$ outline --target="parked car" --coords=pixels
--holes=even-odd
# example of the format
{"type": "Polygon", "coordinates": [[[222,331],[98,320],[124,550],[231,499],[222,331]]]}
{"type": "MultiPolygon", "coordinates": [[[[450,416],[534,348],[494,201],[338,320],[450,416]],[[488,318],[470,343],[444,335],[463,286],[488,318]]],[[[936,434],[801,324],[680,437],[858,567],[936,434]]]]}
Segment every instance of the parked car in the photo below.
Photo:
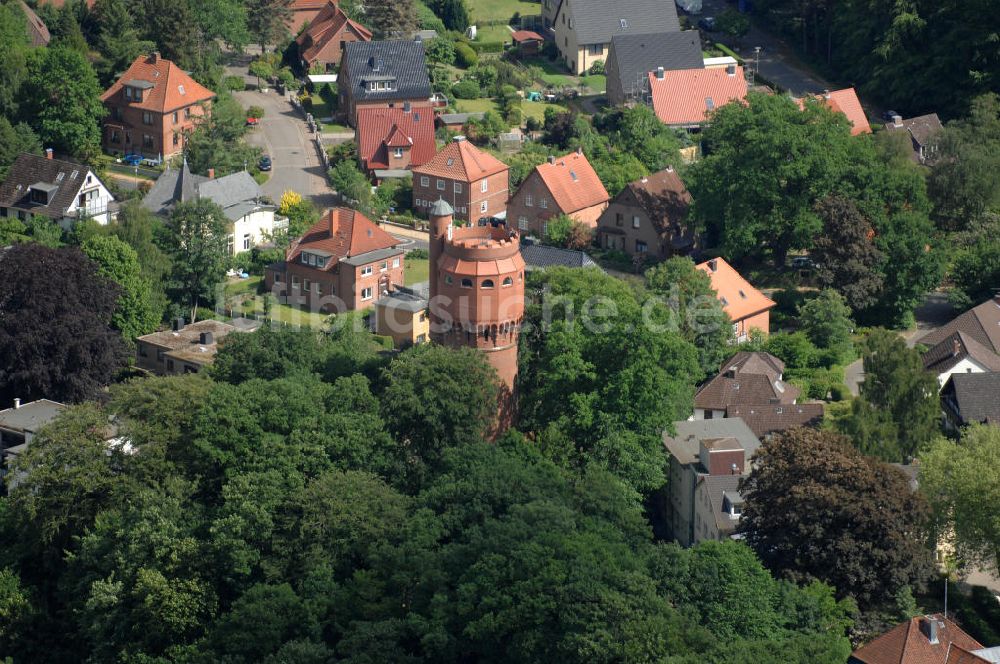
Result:
{"type": "Polygon", "coordinates": [[[272,168],[272,162],[271,158],[267,155],[263,155],[260,159],[258,166],[261,171],[270,171],[272,168]]]}
{"type": "Polygon", "coordinates": [[[807,256],[796,256],[791,261],[791,266],[793,269],[804,270],[809,270],[816,267],[815,263],[811,257],[807,256]]]}
{"type": "Polygon", "coordinates": [[[707,32],[714,32],[716,28],[715,18],[710,16],[702,18],[698,21],[698,27],[707,32]]]}
{"type": "Polygon", "coordinates": [[[142,155],[134,153],[129,153],[124,155],[121,162],[130,166],[139,166],[143,161],[142,155]]]}
{"type": "Polygon", "coordinates": [[[259,119],[255,117],[247,117],[246,121],[246,125],[252,127],[257,126],[259,123],[259,119]]]}

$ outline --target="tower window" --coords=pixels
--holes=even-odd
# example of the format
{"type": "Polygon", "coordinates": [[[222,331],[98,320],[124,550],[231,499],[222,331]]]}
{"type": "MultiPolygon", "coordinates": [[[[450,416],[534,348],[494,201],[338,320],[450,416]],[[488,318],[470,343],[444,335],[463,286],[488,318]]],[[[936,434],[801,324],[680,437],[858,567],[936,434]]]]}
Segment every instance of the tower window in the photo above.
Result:
{"type": "Polygon", "coordinates": [[[508,276],[503,279],[502,284],[503,287],[511,286],[513,285],[513,281],[511,277],[508,276]]]}
{"type": "Polygon", "coordinates": [[[461,281],[461,287],[466,288],[471,288],[473,287],[473,283],[471,279],[467,278],[463,278],[461,281]]]}
{"type": "Polygon", "coordinates": [[[486,289],[491,289],[495,287],[494,285],[494,281],[491,279],[484,279],[481,284],[481,288],[486,289]]]}

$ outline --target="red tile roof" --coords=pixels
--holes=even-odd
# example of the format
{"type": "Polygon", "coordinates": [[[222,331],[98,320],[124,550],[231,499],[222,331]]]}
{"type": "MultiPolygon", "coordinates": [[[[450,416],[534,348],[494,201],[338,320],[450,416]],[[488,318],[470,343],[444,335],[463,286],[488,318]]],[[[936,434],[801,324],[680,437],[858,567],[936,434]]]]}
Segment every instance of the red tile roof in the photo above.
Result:
{"type": "Polygon", "coordinates": [[[467,140],[455,140],[446,145],[429,161],[420,167],[413,169],[415,174],[446,178],[467,183],[471,183],[508,170],[508,166],[492,155],[479,149],[467,140]]]}
{"type": "Polygon", "coordinates": [[[434,116],[431,107],[413,107],[409,112],[401,108],[357,108],[356,139],[360,161],[367,170],[388,169],[388,147],[411,146],[410,167],[423,165],[432,159],[436,150],[434,116]]]}
{"type": "Polygon", "coordinates": [[[520,43],[526,41],[544,41],[544,38],[536,32],[528,30],[519,30],[512,33],[512,39],[514,43],[520,43]]]}
{"type": "Polygon", "coordinates": [[[945,664],[991,664],[994,660],[984,658],[979,656],[972,652],[954,644],[951,647],[945,664]]]}
{"type": "Polygon", "coordinates": [[[663,80],[658,78],[655,71],[648,74],[654,110],[661,121],[669,125],[692,125],[704,122],[713,110],[735,100],[743,100],[747,93],[747,85],[742,67],[736,66],[734,74],[729,74],[726,68],[671,70],[665,71],[663,80]]]}
{"type": "Polygon", "coordinates": [[[330,210],[296,242],[287,251],[285,260],[291,262],[296,261],[302,252],[312,250],[327,252],[335,258],[322,269],[329,271],[342,259],[355,256],[373,251],[395,247],[400,242],[359,212],[352,209],[339,207],[330,210]]]}
{"type": "Polygon", "coordinates": [[[157,54],[141,56],[134,61],[126,71],[101,97],[104,102],[120,94],[126,82],[135,80],[152,83],[152,89],[144,91],[143,102],[132,102],[129,106],[159,113],[167,113],[197,103],[207,101],[215,97],[214,93],[201,85],[171,61],[164,59],[157,54]]]}
{"type": "Polygon", "coordinates": [[[597,205],[608,202],[610,197],[598,175],[582,152],[577,151],[544,163],[535,168],[551,194],[560,211],[564,214],[568,214],[597,205]]]}
{"type": "MultiPolygon", "coordinates": [[[[825,104],[833,111],[845,115],[852,126],[851,134],[856,135],[872,132],[865,113],[854,88],[853,87],[817,95],[812,98],[825,104]]],[[[796,100],[800,107],[804,106],[802,99],[796,100]]]]}
{"type": "Polygon", "coordinates": [[[372,33],[362,25],[348,18],[346,14],[334,3],[326,0],[327,4],[323,7],[310,24],[309,28],[296,38],[296,42],[304,49],[301,54],[302,59],[310,63],[314,61],[320,51],[332,40],[338,39],[343,30],[352,30],[362,41],[368,41],[372,39],[372,33]]]}
{"type": "Polygon", "coordinates": [[[853,658],[865,664],[944,664],[948,661],[949,651],[953,645],[968,650],[978,650],[984,647],[951,621],[943,618],[939,615],[915,617],[883,634],[853,653],[853,658]],[[922,621],[933,620],[939,623],[937,644],[932,644],[926,634],[920,630],[922,621]]]}
{"type": "Polygon", "coordinates": [[[734,322],[741,320],[771,308],[776,303],[756,289],[722,258],[716,258],[695,266],[709,275],[712,287],[722,301],[724,310],[734,322]]]}

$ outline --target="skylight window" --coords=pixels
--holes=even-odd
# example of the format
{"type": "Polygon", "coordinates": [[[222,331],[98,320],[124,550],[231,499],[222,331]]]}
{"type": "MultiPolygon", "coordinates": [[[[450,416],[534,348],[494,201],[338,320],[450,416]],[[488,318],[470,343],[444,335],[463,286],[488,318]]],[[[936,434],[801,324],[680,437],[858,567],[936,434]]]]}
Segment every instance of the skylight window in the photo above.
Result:
{"type": "Polygon", "coordinates": [[[78,176],[79,175],[79,171],[77,170],[73,170],[70,176],[70,180],[75,180],[78,176]]]}
{"type": "Polygon", "coordinates": [[[743,290],[738,290],[739,294],[742,299],[747,299],[748,296],[746,294],[743,290]]]}
{"type": "Polygon", "coordinates": [[[707,110],[713,110],[714,108],[714,102],[712,98],[710,97],[706,97],[705,99],[705,103],[707,110]]]}
{"type": "Polygon", "coordinates": [[[627,19],[621,17],[620,22],[620,27],[622,30],[626,30],[628,28],[628,24],[627,19]]]}
{"type": "Polygon", "coordinates": [[[55,179],[57,183],[62,181],[64,179],[65,173],[61,172],[60,172],[56,175],[55,179]]]}
{"type": "Polygon", "coordinates": [[[454,159],[452,158],[448,158],[447,160],[447,164],[449,167],[453,165],[454,163],[454,159]]]}
{"type": "Polygon", "coordinates": [[[571,178],[574,182],[578,180],[578,177],[574,170],[573,172],[571,169],[570,174],[571,178]]]}
{"type": "Polygon", "coordinates": [[[724,307],[729,305],[727,304],[729,304],[727,299],[725,297],[721,297],[719,298],[724,307]]]}
{"type": "Polygon", "coordinates": [[[179,92],[181,95],[185,95],[185,89],[183,84],[179,84],[178,87],[179,92]]]}

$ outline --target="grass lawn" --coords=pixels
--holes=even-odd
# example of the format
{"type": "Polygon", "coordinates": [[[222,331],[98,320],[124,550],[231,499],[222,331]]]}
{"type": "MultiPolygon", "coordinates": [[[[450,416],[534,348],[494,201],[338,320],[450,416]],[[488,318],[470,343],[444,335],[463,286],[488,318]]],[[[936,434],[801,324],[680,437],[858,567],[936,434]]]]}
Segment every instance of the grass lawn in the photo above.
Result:
{"type": "MultiPolygon", "coordinates": [[[[544,119],[545,108],[552,107],[561,112],[566,110],[565,106],[543,102],[535,102],[526,100],[522,100],[521,107],[524,118],[533,117],[540,121],[544,119]]],[[[497,105],[495,101],[491,99],[477,99],[473,100],[457,100],[456,105],[457,111],[465,113],[480,112],[484,112],[492,110],[497,110],[497,105]]]]}
{"type": "Polygon", "coordinates": [[[491,20],[499,20],[508,21],[516,11],[522,15],[537,15],[541,13],[541,5],[537,2],[527,2],[520,0],[469,0],[467,4],[473,23],[491,20]]]}
{"type": "Polygon", "coordinates": [[[497,25],[495,26],[485,26],[477,29],[477,37],[476,41],[483,42],[511,42],[511,32],[506,25],[497,25]]]}
{"type": "Polygon", "coordinates": [[[536,57],[523,60],[524,65],[532,65],[540,67],[543,70],[542,79],[548,84],[556,87],[576,85],[568,71],[559,64],[542,57],[536,57]]]}
{"type": "Polygon", "coordinates": [[[554,108],[559,112],[565,111],[566,107],[561,105],[545,102],[523,100],[521,105],[522,111],[525,118],[532,117],[540,121],[544,120],[545,109],[550,107],[554,108]]]}
{"type": "Polygon", "coordinates": [[[407,257],[404,261],[405,267],[405,285],[411,286],[414,284],[429,280],[429,259],[412,259],[407,257]]]}
{"type": "Polygon", "coordinates": [[[497,110],[497,105],[494,100],[487,98],[469,100],[456,100],[455,104],[458,112],[465,113],[469,113],[486,112],[492,110],[497,110]]]}
{"type": "MultiPolygon", "coordinates": [[[[264,296],[257,293],[262,277],[255,276],[248,279],[231,281],[225,285],[225,292],[227,303],[231,303],[234,309],[242,310],[245,314],[264,313],[264,296]]],[[[309,312],[297,307],[272,302],[270,314],[271,319],[290,324],[318,328],[323,326],[329,315],[309,312]]]]}
{"type": "Polygon", "coordinates": [[[602,93],[606,91],[606,75],[587,75],[580,78],[580,82],[593,90],[597,91],[602,93]]]}

